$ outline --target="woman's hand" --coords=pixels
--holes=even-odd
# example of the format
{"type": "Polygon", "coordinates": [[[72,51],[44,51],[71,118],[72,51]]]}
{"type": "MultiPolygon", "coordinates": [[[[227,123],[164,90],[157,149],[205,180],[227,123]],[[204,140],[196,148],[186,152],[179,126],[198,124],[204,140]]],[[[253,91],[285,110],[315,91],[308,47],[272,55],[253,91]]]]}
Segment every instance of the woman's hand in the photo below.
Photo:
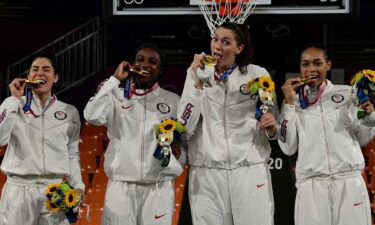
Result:
{"type": "Polygon", "coordinates": [[[202,61],[202,59],[204,55],[200,54],[196,54],[195,53],[193,62],[191,64],[191,68],[194,74],[195,83],[194,85],[196,89],[203,89],[203,83],[199,78],[198,80],[197,73],[197,69],[204,69],[204,65],[202,61]]]}
{"type": "Polygon", "coordinates": [[[361,108],[364,109],[366,115],[367,114],[371,114],[369,113],[374,112],[374,105],[369,101],[368,101],[361,105],[361,108]]]}
{"type": "Polygon", "coordinates": [[[259,123],[259,128],[265,129],[267,133],[270,138],[274,137],[276,134],[276,120],[273,114],[269,113],[266,113],[262,115],[260,120],[259,123]]]}
{"type": "Polygon", "coordinates": [[[25,88],[26,86],[26,82],[25,84],[26,79],[20,78],[15,78],[9,85],[10,91],[12,96],[13,96],[19,99],[24,95],[25,88]]]}
{"type": "Polygon", "coordinates": [[[82,205],[85,205],[86,203],[86,196],[84,192],[84,190],[80,189],[76,189],[76,190],[79,194],[81,199],[82,205]]]}
{"type": "Polygon", "coordinates": [[[131,64],[125,61],[122,61],[118,66],[113,76],[119,80],[119,81],[123,81],[128,78],[129,74],[129,72],[124,70],[126,66],[131,66],[129,65],[131,64]]]}
{"type": "Polygon", "coordinates": [[[281,88],[283,92],[285,101],[287,105],[288,104],[293,105],[294,103],[295,98],[296,94],[296,90],[304,84],[301,80],[300,78],[291,78],[287,80],[281,88]]]}
{"type": "Polygon", "coordinates": [[[177,143],[172,143],[171,146],[172,150],[172,154],[174,155],[177,160],[179,159],[181,155],[181,150],[182,152],[181,147],[181,145],[177,143]]]}

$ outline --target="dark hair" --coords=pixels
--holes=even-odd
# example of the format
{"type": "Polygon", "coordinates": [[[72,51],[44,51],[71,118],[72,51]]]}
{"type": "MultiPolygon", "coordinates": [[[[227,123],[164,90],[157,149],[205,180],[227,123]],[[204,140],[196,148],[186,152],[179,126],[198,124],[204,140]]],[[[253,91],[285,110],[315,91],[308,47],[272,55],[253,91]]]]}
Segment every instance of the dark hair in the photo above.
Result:
{"type": "Polygon", "coordinates": [[[135,51],[135,55],[141,50],[146,48],[150,48],[155,50],[159,55],[161,60],[161,66],[160,64],[161,69],[164,69],[166,66],[167,62],[165,53],[157,46],[151,43],[145,43],[138,47],[135,51]]]}
{"type": "Polygon", "coordinates": [[[331,60],[328,54],[327,48],[323,46],[319,45],[311,45],[303,47],[300,55],[300,59],[302,58],[302,54],[307,50],[310,49],[314,49],[321,50],[323,52],[324,58],[327,60],[325,61],[329,61],[331,60]]]}
{"type": "Polygon", "coordinates": [[[224,28],[232,31],[235,35],[235,39],[238,45],[243,45],[244,47],[242,51],[239,55],[236,56],[235,61],[239,67],[241,73],[246,73],[247,71],[247,65],[249,65],[251,61],[252,49],[251,50],[250,39],[250,33],[249,29],[246,25],[238,24],[231,22],[226,22],[217,27],[218,28],[224,28]]]}
{"type": "Polygon", "coordinates": [[[58,68],[56,67],[56,63],[54,59],[54,56],[50,54],[46,53],[41,53],[43,54],[38,54],[34,56],[33,60],[31,62],[30,67],[34,61],[39,58],[43,58],[47,59],[50,63],[53,69],[55,74],[59,73],[58,72],[58,68]]]}

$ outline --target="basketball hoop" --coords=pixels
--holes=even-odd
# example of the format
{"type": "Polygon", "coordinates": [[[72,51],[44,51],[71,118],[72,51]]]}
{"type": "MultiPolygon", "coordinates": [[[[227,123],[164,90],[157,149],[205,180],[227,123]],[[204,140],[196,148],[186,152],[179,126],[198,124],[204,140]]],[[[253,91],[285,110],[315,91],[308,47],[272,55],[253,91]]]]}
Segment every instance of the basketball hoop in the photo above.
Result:
{"type": "Polygon", "coordinates": [[[212,36],[217,27],[226,22],[231,22],[239,24],[243,24],[248,16],[252,13],[256,6],[256,0],[198,0],[199,7],[203,14],[209,28],[211,32],[211,36],[212,36]]]}

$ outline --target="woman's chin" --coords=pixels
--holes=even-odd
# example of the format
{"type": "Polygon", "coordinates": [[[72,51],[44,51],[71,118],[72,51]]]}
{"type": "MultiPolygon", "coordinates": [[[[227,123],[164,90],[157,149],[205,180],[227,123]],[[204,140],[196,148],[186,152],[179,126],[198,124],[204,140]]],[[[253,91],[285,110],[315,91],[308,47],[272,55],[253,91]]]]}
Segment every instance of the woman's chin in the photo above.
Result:
{"type": "Polygon", "coordinates": [[[307,84],[310,86],[313,87],[319,87],[323,81],[317,80],[313,80],[307,84]]]}

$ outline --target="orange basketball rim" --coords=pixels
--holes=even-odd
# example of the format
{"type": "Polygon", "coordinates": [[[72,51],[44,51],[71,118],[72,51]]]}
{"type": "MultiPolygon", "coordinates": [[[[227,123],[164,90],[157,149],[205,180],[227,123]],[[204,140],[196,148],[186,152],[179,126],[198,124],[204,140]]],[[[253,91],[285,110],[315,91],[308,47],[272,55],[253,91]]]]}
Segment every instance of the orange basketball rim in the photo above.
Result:
{"type": "Polygon", "coordinates": [[[243,24],[246,19],[253,11],[255,9],[257,0],[198,0],[198,4],[203,15],[212,34],[213,34],[215,29],[220,25],[225,22],[231,22],[241,24],[243,24]]]}

